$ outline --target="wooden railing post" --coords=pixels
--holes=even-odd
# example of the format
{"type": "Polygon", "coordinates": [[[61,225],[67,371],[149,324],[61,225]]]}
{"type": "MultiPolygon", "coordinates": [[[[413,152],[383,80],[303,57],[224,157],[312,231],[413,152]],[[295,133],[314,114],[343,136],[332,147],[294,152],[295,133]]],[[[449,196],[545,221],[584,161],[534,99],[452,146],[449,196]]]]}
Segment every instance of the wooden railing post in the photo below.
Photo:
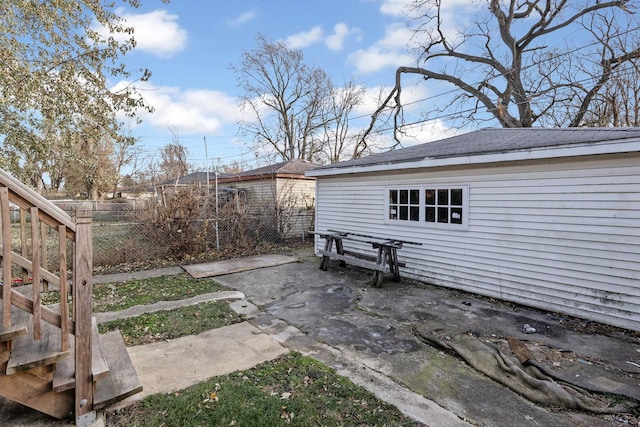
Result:
{"type": "Polygon", "coordinates": [[[2,236],[1,241],[3,245],[2,260],[2,279],[3,283],[2,292],[2,327],[6,327],[11,326],[11,282],[12,278],[11,269],[11,228],[9,202],[9,193],[7,187],[0,187],[0,214],[2,230],[2,236]]]}
{"type": "Polygon", "coordinates": [[[39,241],[40,225],[38,217],[39,208],[35,207],[30,208],[31,220],[31,225],[32,231],[31,235],[32,247],[32,262],[33,268],[32,275],[33,281],[32,285],[33,317],[33,331],[35,340],[40,340],[42,335],[41,314],[41,300],[40,263],[40,250],[41,246],[39,241]]]}
{"type": "Polygon", "coordinates": [[[67,351],[69,348],[69,329],[70,321],[69,316],[68,299],[67,270],[67,252],[66,225],[58,225],[58,243],[59,251],[58,255],[59,261],[59,278],[60,300],[61,328],[61,351],[67,351]]]}
{"type": "Polygon", "coordinates": [[[95,413],[93,409],[93,390],[91,368],[91,323],[92,314],[91,310],[92,282],[92,216],[91,209],[78,208],[76,212],[76,240],[74,250],[73,308],[75,320],[75,374],[76,378],[75,401],[75,409],[76,425],[90,425],[95,419],[95,413]]]}

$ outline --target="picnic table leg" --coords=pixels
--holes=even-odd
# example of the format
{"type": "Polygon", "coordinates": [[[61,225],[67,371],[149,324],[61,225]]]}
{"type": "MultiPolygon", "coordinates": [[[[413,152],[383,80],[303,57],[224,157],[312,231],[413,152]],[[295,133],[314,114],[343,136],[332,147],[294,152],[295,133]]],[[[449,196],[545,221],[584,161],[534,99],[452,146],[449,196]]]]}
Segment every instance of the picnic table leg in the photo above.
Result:
{"type": "Polygon", "coordinates": [[[396,274],[393,253],[393,249],[391,248],[385,247],[385,251],[387,252],[387,260],[389,268],[390,273],[394,275],[394,280],[396,274]]]}
{"type": "MultiPolygon", "coordinates": [[[[387,253],[383,245],[379,245],[378,248],[377,264],[381,266],[386,265],[387,261],[387,253]]],[[[376,270],[374,273],[373,283],[375,287],[380,287],[382,283],[384,275],[384,272],[380,270],[376,270]]]]}
{"type": "MultiPolygon", "coordinates": [[[[336,253],[342,255],[344,254],[342,238],[337,238],[335,239],[336,249],[336,253]]],[[[341,260],[339,264],[342,267],[346,267],[346,262],[345,260],[341,260]]]]}
{"type": "MultiPolygon", "coordinates": [[[[323,255],[323,257],[320,265],[320,269],[324,271],[328,270],[327,269],[330,258],[328,255],[323,255]]],[[[324,249],[326,252],[330,252],[333,244],[333,238],[328,236],[327,235],[324,249]]]]}
{"type": "Polygon", "coordinates": [[[399,281],[400,279],[399,265],[397,255],[397,248],[393,247],[388,249],[390,252],[389,261],[390,269],[394,276],[394,281],[399,281]]]}

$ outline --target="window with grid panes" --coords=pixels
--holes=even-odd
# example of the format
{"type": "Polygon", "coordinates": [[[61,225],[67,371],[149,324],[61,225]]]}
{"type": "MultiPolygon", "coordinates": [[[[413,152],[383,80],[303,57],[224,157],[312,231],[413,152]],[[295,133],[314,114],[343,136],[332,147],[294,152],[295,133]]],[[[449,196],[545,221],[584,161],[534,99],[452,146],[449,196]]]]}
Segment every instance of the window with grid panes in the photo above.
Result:
{"type": "Polygon", "coordinates": [[[389,197],[388,204],[388,219],[392,220],[409,221],[420,221],[420,189],[391,189],[388,193],[389,197]]]}
{"type": "Polygon", "coordinates": [[[428,225],[450,225],[467,227],[464,216],[466,208],[468,187],[464,185],[459,187],[437,187],[425,186],[406,188],[387,188],[387,221],[412,222],[428,225]]]}
{"type": "Polygon", "coordinates": [[[432,223],[462,224],[463,218],[463,188],[428,188],[424,190],[425,194],[425,212],[424,221],[432,223]]]}

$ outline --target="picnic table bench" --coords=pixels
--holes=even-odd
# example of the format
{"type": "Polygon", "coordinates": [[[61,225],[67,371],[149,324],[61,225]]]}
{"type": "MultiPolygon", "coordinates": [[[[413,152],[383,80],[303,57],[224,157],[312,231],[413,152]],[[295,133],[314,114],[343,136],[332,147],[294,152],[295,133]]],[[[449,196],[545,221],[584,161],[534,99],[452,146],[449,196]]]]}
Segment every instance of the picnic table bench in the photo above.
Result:
{"type": "Polygon", "coordinates": [[[390,238],[373,236],[357,233],[334,230],[328,230],[324,232],[308,232],[326,240],[324,247],[317,252],[323,257],[319,268],[326,272],[330,259],[340,260],[342,266],[348,264],[373,270],[373,278],[372,283],[376,286],[380,286],[385,273],[391,273],[395,282],[400,279],[399,267],[405,265],[398,260],[397,250],[402,248],[404,244],[421,245],[420,243],[390,238]],[[374,250],[375,255],[366,254],[345,250],[343,244],[344,240],[370,244],[374,250]]]}

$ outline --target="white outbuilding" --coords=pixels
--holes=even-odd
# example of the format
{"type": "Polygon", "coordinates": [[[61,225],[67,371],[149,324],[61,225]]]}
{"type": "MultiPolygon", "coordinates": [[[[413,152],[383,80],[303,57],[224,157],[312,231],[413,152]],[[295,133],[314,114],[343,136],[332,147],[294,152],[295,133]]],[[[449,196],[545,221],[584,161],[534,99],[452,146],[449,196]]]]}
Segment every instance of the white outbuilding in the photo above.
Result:
{"type": "MultiPolygon", "coordinates": [[[[422,245],[406,245],[398,252],[402,276],[550,311],[563,313],[632,330],[640,330],[640,128],[584,128],[552,129],[523,128],[519,129],[485,129],[445,139],[313,169],[305,174],[316,178],[316,231],[334,230],[418,242],[422,245]]],[[[344,241],[348,245],[365,248],[364,243],[344,241]]],[[[315,249],[321,249],[322,241],[318,238],[315,249]]]]}

